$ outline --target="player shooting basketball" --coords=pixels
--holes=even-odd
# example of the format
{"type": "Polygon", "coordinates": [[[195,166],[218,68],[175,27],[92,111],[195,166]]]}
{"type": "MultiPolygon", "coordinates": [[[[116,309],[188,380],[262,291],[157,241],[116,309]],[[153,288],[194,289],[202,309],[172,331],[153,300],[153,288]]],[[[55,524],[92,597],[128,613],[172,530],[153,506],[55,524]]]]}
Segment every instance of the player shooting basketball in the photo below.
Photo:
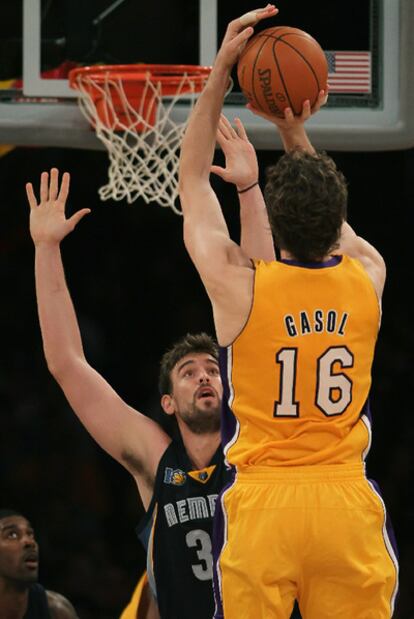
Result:
{"type": "MultiPolygon", "coordinates": [[[[346,221],[347,195],[346,181],[328,155],[315,153],[311,147],[297,149],[294,138],[290,149],[269,172],[265,195],[271,227],[283,260],[267,262],[250,255],[231,239],[209,176],[223,101],[232,67],[254,29],[249,25],[276,14],[273,4],[229,24],[208,82],[191,115],[181,150],[180,195],[184,218],[184,242],[211,299],[217,336],[221,349],[221,370],[229,405],[222,428],[226,459],[237,469],[235,483],[220,496],[220,511],[216,514],[215,585],[217,599],[216,618],[243,619],[275,617],[288,619],[296,597],[304,619],[390,618],[393,612],[398,574],[396,555],[383,502],[373,484],[366,479],[364,461],[370,445],[370,415],[368,403],[373,359],[381,316],[380,303],[385,281],[385,264],[377,250],[355,233],[346,221]]],[[[259,192],[256,182],[240,189],[259,192]]]]}

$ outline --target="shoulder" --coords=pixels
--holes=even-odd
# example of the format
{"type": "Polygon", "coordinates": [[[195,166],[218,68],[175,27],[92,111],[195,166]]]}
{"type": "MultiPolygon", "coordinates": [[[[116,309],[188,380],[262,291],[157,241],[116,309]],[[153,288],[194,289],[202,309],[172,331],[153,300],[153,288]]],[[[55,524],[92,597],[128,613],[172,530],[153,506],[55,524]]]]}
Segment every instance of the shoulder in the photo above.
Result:
{"type": "Polygon", "coordinates": [[[369,255],[354,257],[345,255],[343,259],[348,258],[349,263],[358,264],[374,287],[378,300],[381,300],[386,279],[386,267],[385,262],[380,254],[367,254],[369,255]]]}
{"type": "Polygon", "coordinates": [[[386,267],[384,259],[377,249],[365,239],[357,235],[348,223],[344,222],[341,231],[341,236],[340,240],[339,253],[345,254],[360,261],[374,285],[378,298],[381,299],[386,277],[386,267]]]}
{"type": "Polygon", "coordinates": [[[73,606],[66,597],[56,592],[47,590],[46,592],[50,613],[52,619],[78,619],[78,616],[73,606]]]}

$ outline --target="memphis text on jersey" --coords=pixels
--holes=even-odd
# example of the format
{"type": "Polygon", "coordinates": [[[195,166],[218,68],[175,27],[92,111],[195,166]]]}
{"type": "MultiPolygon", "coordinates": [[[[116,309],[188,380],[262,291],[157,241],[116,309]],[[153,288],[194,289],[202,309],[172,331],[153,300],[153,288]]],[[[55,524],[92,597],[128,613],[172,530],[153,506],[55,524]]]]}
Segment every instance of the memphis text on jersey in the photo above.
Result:
{"type": "Polygon", "coordinates": [[[181,524],[195,520],[210,519],[214,516],[216,501],[219,494],[211,494],[206,496],[190,497],[163,505],[168,526],[171,527],[179,523],[181,524]]]}

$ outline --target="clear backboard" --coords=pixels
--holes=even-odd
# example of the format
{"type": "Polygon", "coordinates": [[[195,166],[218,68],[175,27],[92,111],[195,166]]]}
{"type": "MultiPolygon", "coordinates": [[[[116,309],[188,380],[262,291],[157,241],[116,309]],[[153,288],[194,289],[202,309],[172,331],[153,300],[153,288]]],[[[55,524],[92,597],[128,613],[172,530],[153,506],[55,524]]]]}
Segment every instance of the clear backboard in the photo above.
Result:
{"type": "MultiPolygon", "coordinates": [[[[53,74],[54,68],[70,63],[85,65],[98,63],[115,64],[143,62],[211,65],[228,20],[251,9],[251,1],[243,0],[233,3],[223,0],[162,0],[157,3],[143,3],[136,0],[63,0],[57,3],[46,0],[23,0],[22,54],[23,60],[23,81],[21,97],[0,96],[0,132],[2,142],[88,148],[102,148],[77,106],[78,93],[70,88],[66,76],[53,74]]],[[[410,0],[354,0],[345,7],[339,2],[324,3],[323,11],[301,2],[280,2],[280,13],[271,25],[287,25],[305,29],[318,40],[327,54],[330,68],[330,99],[325,109],[309,121],[308,128],[316,147],[339,150],[384,150],[408,148],[414,145],[414,120],[410,112],[414,107],[414,37],[414,3],[410,0]],[[346,76],[347,82],[340,81],[344,66],[358,52],[363,66],[362,79],[358,68],[346,76]]],[[[270,125],[244,108],[244,100],[234,76],[234,89],[226,99],[225,112],[229,119],[240,116],[251,138],[257,149],[275,149],[275,133],[270,125]]],[[[184,104],[174,110],[178,120],[185,119],[188,110],[184,104]]]]}

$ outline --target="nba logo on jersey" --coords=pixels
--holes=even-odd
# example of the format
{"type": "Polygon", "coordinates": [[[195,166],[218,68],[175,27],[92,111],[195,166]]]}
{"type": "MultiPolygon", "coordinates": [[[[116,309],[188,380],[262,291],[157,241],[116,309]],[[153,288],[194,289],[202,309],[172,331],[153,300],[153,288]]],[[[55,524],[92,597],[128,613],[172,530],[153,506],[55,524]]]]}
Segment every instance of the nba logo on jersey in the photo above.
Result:
{"type": "Polygon", "coordinates": [[[179,486],[183,486],[186,481],[186,473],[179,469],[173,469],[166,466],[164,474],[164,483],[179,486]]]}

